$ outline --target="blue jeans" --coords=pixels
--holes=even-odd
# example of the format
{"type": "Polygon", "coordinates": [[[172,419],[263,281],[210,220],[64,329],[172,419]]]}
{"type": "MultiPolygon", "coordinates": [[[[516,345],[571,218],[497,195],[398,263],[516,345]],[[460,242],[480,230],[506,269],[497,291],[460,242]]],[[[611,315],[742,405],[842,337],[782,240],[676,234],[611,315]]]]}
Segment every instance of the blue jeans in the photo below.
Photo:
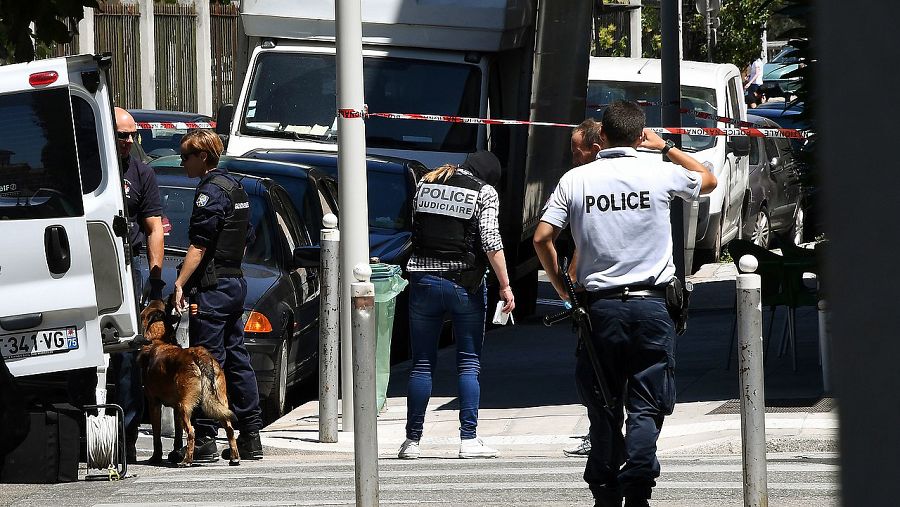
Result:
{"type": "Polygon", "coordinates": [[[656,445],[665,415],[671,414],[675,404],[674,361],[675,336],[674,326],[662,298],[640,298],[597,300],[590,306],[591,339],[598,354],[606,385],[614,399],[611,403],[611,414],[603,409],[598,397],[593,367],[584,348],[580,350],[576,365],[576,374],[582,399],[586,401],[590,423],[591,449],[585,469],[584,478],[597,499],[612,492],[642,498],[650,498],[651,490],[660,474],[660,466],[656,456],[656,445]],[[621,431],[624,422],[624,437],[621,431]]]}
{"type": "Polygon", "coordinates": [[[410,338],[413,362],[408,382],[408,409],[406,431],[407,438],[418,441],[422,435],[426,409],[432,390],[432,377],[436,365],[438,344],[445,315],[450,314],[455,340],[458,378],[460,433],[461,440],[475,438],[480,398],[480,359],[484,337],[486,306],[486,288],[484,284],[474,293],[469,293],[460,285],[440,277],[438,273],[411,272],[410,277],[409,313],[410,317],[410,338]]]}

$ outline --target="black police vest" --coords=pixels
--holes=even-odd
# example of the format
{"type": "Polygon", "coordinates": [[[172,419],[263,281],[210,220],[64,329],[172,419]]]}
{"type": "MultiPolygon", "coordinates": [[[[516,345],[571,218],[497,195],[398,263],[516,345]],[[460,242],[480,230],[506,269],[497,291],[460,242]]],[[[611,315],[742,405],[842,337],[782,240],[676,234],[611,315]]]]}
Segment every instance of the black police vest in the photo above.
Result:
{"type": "Polygon", "coordinates": [[[476,213],[478,196],[485,182],[471,175],[457,172],[444,182],[423,182],[417,192],[414,219],[415,225],[413,243],[415,253],[420,256],[443,260],[464,262],[469,269],[483,269],[484,265],[479,230],[478,218],[476,213]]]}
{"type": "Polygon", "coordinates": [[[228,195],[232,205],[231,210],[226,212],[224,219],[219,224],[219,232],[214,249],[213,258],[216,276],[243,276],[240,268],[246,243],[250,217],[249,198],[243,188],[235,181],[221,174],[217,174],[208,182],[219,187],[228,195]]]}

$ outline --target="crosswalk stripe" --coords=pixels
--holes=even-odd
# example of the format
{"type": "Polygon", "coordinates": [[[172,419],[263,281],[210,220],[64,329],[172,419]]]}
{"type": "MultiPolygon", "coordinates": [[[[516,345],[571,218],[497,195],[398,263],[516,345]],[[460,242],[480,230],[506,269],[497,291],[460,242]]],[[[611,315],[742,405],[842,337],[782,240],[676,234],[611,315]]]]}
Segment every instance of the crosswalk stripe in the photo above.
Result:
{"type": "MultiPolygon", "coordinates": [[[[479,491],[536,490],[548,491],[553,490],[570,490],[587,488],[582,480],[574,481],[533,481],[525,483],[515,482],[415,483],[414,492],[479,491]]],[[[230,494],[264,493],[268,495],[289,494],[297,494],[336,493],[353,491],[353,485],[345,483],[337,485],[325,485],[303,484],[288,486],[235,486],[227,488],[230,494]]],[[[742,482],[734,481],[707,482],[703,481],[663,481],[656,485],[656,490],[742,490],[742,482]]],[[[214,489],[219,492],[219,487],[207,489],[192,487],[160,487],[137,491],[125,488],[116,493],[126,496],[207,494],[214,489]]],[[[838,491],[837,483],[805,483],[775,482],[767,484],[768,490],[794,490],[828,492],[838,491]]],[[[379,490],[383,492],[410,492],[411,484],[399,483],[397,484],[380,484],[379,490]]]]}
{"type": "MultiPolygon", "coordinates": [[[[575,466],[537,467],[500,467],[485,469],[480,467],[460,469],[415,469],[415,465],[401,469],[380,468],[379,475],[380,479],[421,478],[437,476],[442,477],[556,475],[577,477],[579,481],[584,469],[583,463],[575,466]]],[[[274,472],[270,470],[254,470],[234,472],[217,466],[215,475],[204,472],[161,477],[138,477],[134,483],[155,483],[163,480],[167,483],[217,481],[229,481],[252,478],[259,479],[322,480],[354,478],[352,467],[345,465],[343,470],[331,470],[324,476],[322,470],[274,472]]],[[[662,469],[664,477],[680,473],[739,473],[743,470],[740,464],[719,465],[699,464],[663,464],[662,469]]],[[[768,465],[767,470],[772,473],[801,472],[812,473],[837,473],[839,469],[838,465],[818,464],[791,464],[780,463],[768,465]]]]}

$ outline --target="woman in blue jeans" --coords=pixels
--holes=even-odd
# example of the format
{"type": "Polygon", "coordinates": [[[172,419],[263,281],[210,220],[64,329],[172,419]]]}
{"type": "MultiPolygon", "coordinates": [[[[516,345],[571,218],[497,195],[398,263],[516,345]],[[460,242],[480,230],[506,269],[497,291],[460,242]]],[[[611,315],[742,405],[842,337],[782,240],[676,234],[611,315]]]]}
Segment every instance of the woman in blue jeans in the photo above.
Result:
{"type": "Polygon", "coordinates": [[[409,378],[406,438],[397,455],[404,459],[418,459],[426,409],[432,390],[432,378],[436,362],[438,343],[445,315],[451,318],[455,338],[460,408],[460,458],[482,458],[497,457],[497,451],[485,445],[476,433],[480,392],[479,379],[487,301],[485,278],[487,263],[491,266],[500,284],[499,296],[505,303],[502,311],[509,314],[515,306],[507,272],[498,222],[499,199],[494,186],[499,181],[501,169],[499,161],[491,152],[480,151],[469,155],[461,166],[445,165],[426,174],[419,183],[414,204],[414,252],[407,266],[410,276],[410,335],[413,363],[409,378]]]}

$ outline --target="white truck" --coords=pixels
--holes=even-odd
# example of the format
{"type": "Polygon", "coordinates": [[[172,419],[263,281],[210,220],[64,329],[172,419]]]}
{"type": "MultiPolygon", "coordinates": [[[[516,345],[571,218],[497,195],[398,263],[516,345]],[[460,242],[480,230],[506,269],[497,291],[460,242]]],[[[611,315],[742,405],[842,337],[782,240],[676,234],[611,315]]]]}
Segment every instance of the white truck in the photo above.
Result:
{"type": "Polygon", "coordinates": [[[104,350],[127,349],[138,334],[137,310],[126,237],[125,203],[107,75],[110,57],[82,55],[0,67],[0,354],[14,377],[100,366],[104,365],[104,350]]]}
{"type": "MultiPolygon", "coordinates": [[[[742,207],[749,196],[749,140],[743,136],[721,137],[682,135],[682,148],[707,166],[719,180],[715,191],[701,197],[695,223],[692,219],[686,221],[686,247],[690,251],[692,242],[687,232],[696,229],[693,267],[717,260],[724,245],[741,234],[742,207]]],[[[594,57],[590,59],[587,115],[598,117],[603,105],[618,99],[641,101],[651,104],[645,108],[648,127],[671,127],[661,123],[660,94],[661,72],[660,59],[594,57]]],[[[682,108],[691,111],[698,111],[745,122],[747,118],[740,72],[735,65],[682,61],[680,66],[682,108]]],[[[725,127],[730,125],[684,113],[681,118],[683,127],[725,127]]],[[[659,154],[646,154],[658,158],[659,154]]]]}
{"type": "MultiPolygon", "coordinates": [[[[591,1],[567,0],[362,0],[364,91],[368,112],[405,113],[577,123],[583,119],[591,21],[591,1]]],[[[219,126],[228,128],[227,155],[241,155],[263,148],[337,152],[335,15],[334,0],[243,0],[241,10],[243,26],[254,46],[241,93],[232,110],[228,105],[218,114],[219,126]]],[[[570,167],[569,128],[508,126],[371,118],[365,122],[368,153],[417,160],[429,167],[462,162],[467,153],[486,148],[498,155],[506,171],[500,184],[501,230],[520,309],[533,312],[536,296],[538,262],[530,240],[544,202],[562,174],[570,167]]]]}

